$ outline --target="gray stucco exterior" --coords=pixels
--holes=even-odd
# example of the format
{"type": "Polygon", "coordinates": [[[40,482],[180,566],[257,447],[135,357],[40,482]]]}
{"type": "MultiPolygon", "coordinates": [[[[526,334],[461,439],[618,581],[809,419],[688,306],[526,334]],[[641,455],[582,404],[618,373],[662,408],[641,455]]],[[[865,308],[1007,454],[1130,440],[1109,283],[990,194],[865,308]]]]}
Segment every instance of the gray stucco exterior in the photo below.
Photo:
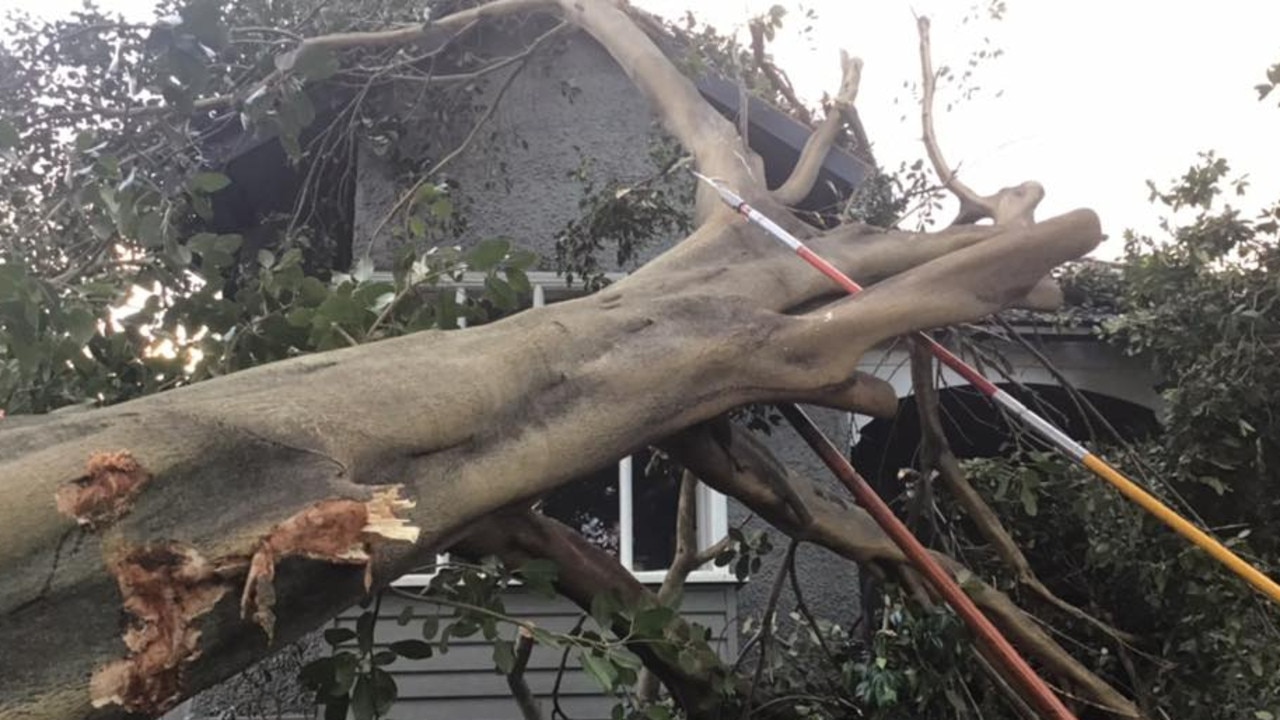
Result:
{"type": "MultiPolygon", "coordinates": [[[[467,229],[457,240],[465,248],[487,237],[509,237],[518,246],[538,253],[545,262],[555,259],[555,233],[581,214],[582,185],[572,175],[587,162],[593,178],[626,182],[641,180],[655,171],[649,149],[658,134],[648,105],[602,47],[579,34],[571,34],[550,58],[536,59],[522,70],[517,67],[494,74],[477,103],[491,105],[510,74],[516,74],[480,137],[443,169],[443,175],[458,186],[452,197],[467,216],[467,229]]],[[[354,254],[359,257],[367,247],[379,268],[389,266],[397,245],[388,223],[372,237],[404,190],[387,161],[363,147],[358,158],[354,236],[354,254]]],[[[471,126],[440,128],[412,119],[429,109],[418,106],[413,95],[400,104],[411,130],[400,139],[403,154],[416,148],[433,163],[463,141],[471,126]]],[[[675,239],[658,237],[633,267],[608,267],[612,270],[630,271],[675,239]]]]}

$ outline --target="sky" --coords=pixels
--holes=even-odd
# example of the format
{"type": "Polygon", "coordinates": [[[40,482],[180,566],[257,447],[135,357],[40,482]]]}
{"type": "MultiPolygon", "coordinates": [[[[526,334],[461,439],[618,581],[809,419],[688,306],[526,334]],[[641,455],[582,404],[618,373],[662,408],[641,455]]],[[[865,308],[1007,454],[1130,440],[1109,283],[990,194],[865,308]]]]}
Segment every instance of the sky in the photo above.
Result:
{"type": "MultiPolygon", "coordinates": [[[[1031,179],[1048,189],[1038,217],[1048,217],[1080,206],[1097,210],[1111,239],[1094,254],[1109,259],[1121,251],[1120,235],[1127,228],[1156,234],[1157,210],[1148,203],[1147,179],[1162,184],[1185,171],[1200,151],[1212,149],[1251,179],[1253,191],[1239,205],[1252,210],[1280,197],[1280,111],[1274,100],[1260,104],[1253,89],[1270,65],[1280,61],[1280,1],[1218,0],[1212,3],[1145,0],[1008,0],[1004,18],[963,23],[975,0],[781,0],[791,10],[772,52],[804,98],[816,100],[839,85],[838,51],[842,48],[865,61],[857,105],[881,165],[889,169],[922,156],[918,108],[908,84],[920,79],[913,10],[933,18],[933,64],[962,68],[986,37],[1005,54],[980,66],[973,82],[979,93],[967,100],[941,86],[935,122],[944,154],[970,186],[983,193],[1031,179]],[[808,33],[801,8],[811,8],[819,18],[808,33]]],[[[668,17],[681,17],[688,8],[723,31],[743,31],[748,17],[765,12],[775,0],[632,0],[635,4],[668,17]]],[[[74,10],[79,0],[0,0],[0,8],[17,7],[48,17],[74,10]]],[[[148,18],[151,0],[99,0],[133,18],[148,18]]]]}

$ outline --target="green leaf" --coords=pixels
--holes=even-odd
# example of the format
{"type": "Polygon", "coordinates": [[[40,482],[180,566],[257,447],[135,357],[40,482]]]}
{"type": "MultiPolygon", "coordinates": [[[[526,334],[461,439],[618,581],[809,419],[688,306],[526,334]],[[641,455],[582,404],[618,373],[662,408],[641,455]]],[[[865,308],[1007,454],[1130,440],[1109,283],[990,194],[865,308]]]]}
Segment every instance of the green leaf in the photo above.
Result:
{"type": "Polygon", "coordinates": [[[507,267],[504,272],[506,278],[512,289],[523,296],[528,296],[532,294],[532,286],[525,272],[517,267],[507,267]]]}
{"type": "Polygon", "coordinates": [[[493,645],[493,658],[495,666],[500,673],[507,675],[513,671],[515,664],[514,642],[503,640],[496,640],[493,645]]]}
{"type": "Polygon", "coordinates": [[[418,239],[425,237],[427,230],[427,222],[421,217],[416,215],[409,218],[408,227],[411,237],[418,239]]]}
{"type": "Polygon", "coordinates": [[[383,670],[375,668],[372,675],[372,687],[374,704],[377,715],[384,716],[391,708],[398,696],[398,688],[394,676],[383,670]]]}
{"type": "Polygon", "coordinates": [[[181,30],[191,34],[202,43],[212,49],[217,50],[225,46],[227,42],[227,30],[221,21],[221,0],[196,0],[189,3],[179,11],[182,21],[181,30]]]}
{"type": "Polygon", "coordinates": [[[390,650],[385,650],[374,653],[372,660],[373,665],[381,667],[393,663],[398,657],[396,653],[390,650]]]}
{"type": "Polygon", "coordinates": [[[672,720],[672,715],[670,709],[665,706],[653,704],[646,708],[644,712],[648,720],[672,720]]]}
{"type": "Polygon", "coordinates": [[[307,663],[299,672],[298,679],[304,687],[319,693],[326,694],[334,681],[334,667],[335,663],[333,657],[322,657],[307,663]]]}
{"type": "Polygon", "coordinates": [[[438,632],[439,628],[439,617],[435,615],[429,615],[424,618],[421,630],[421,634],[424,640],[430,640],[434,638],[438,632]]]}
{"type": "Polygon", "coordinates": [[[344,694],[343,696],[329,699],[325,706],[324,720],[347,720],[349,709],[350,701],[349,697],[344,694]]]}
{"type": "Polygon", "coordinates": [[[417,660],[430,658],[433,654],[433,649],[431,645],[423,640],[411,639],[393,642],[389,645],[389,649],[404,658],[417,660]]]}
{"type": "Polygon", "coordinates": [[[491,275],[485,278],[485,288],[491,300],[500,310],[509,311],[516,307],[518,300],[515,292],[509,284],[496,276],[491,275]]]}
{"type": "Polygon", "coordinates": [[[97,332],[97,319],[94,314],[82,308],[74,308],[66,313],[64,320],[69,338],[77,345],[82,346],[92,339],[97,332]]]}
{"type": "Polygon", "coordinates": [[[590,606],[590,613],[592,617],[602,630],[611,629],[614,613],[621,609],[620,604],[613,593],[607,591],[598,593],[593,596],[590,606]]]}
{"type": "Polygon", "coordinates": [[[412,604],[406,604],[397,617],[396,623],[400,626],[406,626],[412,620],[414,608],[412,604]]]}
{"type": "Polygon", "coordinates": [[[625,649],[615,649],[609,654],[609,658],[614,665],[621,669],[627,669],[637,671],[643,667],[643,663],[639,656],[625,649]]]}
{"type": "Polygon", "coordinates": [[[323,635],[325,642],[332,646],[337,646],[343,643],[348,642],[356,637],[356,632],[350,628],[344,627],[333,627],[325,630],[323,635]]]}
{"type": "Polygon", "coordinates": [[[558,648],[562,646],[561,639],[543,628],[536,626],[530,626],[529,630],[533,637],[538,644],[551,648],[558,648]]]}
{"type": "Polygon", "coordinates": [[[1038,499],[1035,490],[1030,483],[1024,482],[1021,487],[1020,494],[1020,500],[1025,513],[1029,516],[1034,517],[1038,514],[1038,499]]]}
{"type": "Polygon", "coordinates": [[[300,50],[276,57],[276,67],[283,71],[292,71],[309,80],[317,81],[326,79],[336,74],[341,68],[339,61],[331,49],[321,46],[307,46],[300,50]]]}
{"type": "Polygon", "coordinates": [[[478,271],[487,271],[497,266],[505,257],[510,248],[510,242],[503,238],[489,238],[482,241],[467,254],[466,261],[470,269],[478,271]]]}
{"type": "Polygon", "coordinates": [[[607,692],[612,691],[617,675],[616,668],[607,659],[583,651],[580,655],[581,666],[593,677],[603,690],[607,692]]]}
{"type": "Polygon", "coordinates": [[[651,638],[660,637],[668,624],[676,618],[676,612],[667,606],[656,606],[638,612],[632,622],[632,632],[644,638],[651,638]]]}
{"type": "Polygon", "coordinates": [[[537,264],[538,260],[538,255],[530,250],[524,249],[516,249],[508,252],[507,262],[509,267],[513,267],[520,270],[528,270],[537,264]]]}
{"type": "Polygon", "coordinates": [[[558,567],[554,561],[543,559],[534,559],[523,564],[519,569],[518,573],[520,577],[530,588],[534,592],[545,597],[554,597],[556,593],[554,585],[558,577],[558,567]]]}
{"type": "Polygon", "coordinates": [[[334,684],[329,692],[333,696],[346,695],[356,678],[359,663],[357,658],[353,653],[344,651],[336,654],[332,658],[334,662],[333,671],[334,684]]]}
{"type": "Polygon", "coordinates": [[[448,197],[440,197],[433,202],[431,206],[431,214],[438,220],[445,221],[452,217],[454,209],[452,202],[448,197]]]}
{"type": "Polygon", "coordinates": [[[152,248],[161,246],[164,240],[163,223],[163,216],[158,212],[150,212],[140,216],[135,231],[136,238],[145,247],[152,248]]]}
{"type": "Polygon", "coordinates": [[[461,619],[456,622],[447,629],[446,634],[452,637],[459,638],[465,638],[473,636],[480,631],[480,625],[472,620],[468,619],[461,619]]]}
{"type": "Polygon", "coordinates": [[[373,688],[369,676],[361,675],[357,679],[351,695],[351,711],[355,720],[373,720],[376,712],[375,708],[373,688]]]}
{"type": "Polygon", "coordinates": [[[188,185],[191,190],[198,193],[209,194],[214,193],[226,187],[231,183],[231,179],[227,176],[218,172],[200,172],[191,178],[188,185]]]}

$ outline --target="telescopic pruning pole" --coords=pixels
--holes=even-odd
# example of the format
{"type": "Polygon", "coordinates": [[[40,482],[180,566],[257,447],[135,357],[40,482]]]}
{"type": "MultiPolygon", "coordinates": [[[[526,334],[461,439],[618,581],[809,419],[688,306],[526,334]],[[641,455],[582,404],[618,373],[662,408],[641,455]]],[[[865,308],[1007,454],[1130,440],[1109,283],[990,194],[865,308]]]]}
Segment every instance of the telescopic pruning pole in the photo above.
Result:
{"type": "Polygon", "coordinates": [[[1001,667],[1016,687],[1020,696],[1036,708],[1043,717],[1055,720],[1077,720],[1070,711],[975,604],[960,586],[900,520],[843,455],[796,405],[778,405],[779,409],[793,427],[898,546],[910,561],[955,611],[974,634],[990,660],[1001,667]]]}
{"type": "MultiPolygon", "coordinates": [[[[928,335],[918,333],[921,342],[945,365],[969,382],[992,401],[1018,419],[1057,450],[1115,487],[1121,494],[1153,515],[1275,602],[1280,604],[1280,585],[1234,553],[1217,540],[1180,515],[1048,421],[1031,410],[1010,394],[996,386],[975,369],[928,335]]],[[[862,287],[809,248],[796,237],[750,205],[721,181],[694,173],[699,178],[713,187],[725,203],[787,247],[852,295],[861,292],[862,287]]]]}

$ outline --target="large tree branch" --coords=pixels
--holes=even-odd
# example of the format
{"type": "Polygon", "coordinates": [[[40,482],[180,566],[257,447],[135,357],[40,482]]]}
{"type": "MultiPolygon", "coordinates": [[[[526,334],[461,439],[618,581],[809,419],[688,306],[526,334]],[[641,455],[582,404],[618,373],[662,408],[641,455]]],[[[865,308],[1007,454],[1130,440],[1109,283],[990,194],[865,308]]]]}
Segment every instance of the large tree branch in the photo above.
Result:
{"type": "MultiPolygon", "coordinates": [[[[821,545],[863,566],[899,574],[907,565],[903,554],[864,511],[842,496],[832,494],[789,473],[752,434],[734,428],[732,440],[726,441],[702,425],[669,438],[662,446],[711,486],[738,499],[781,531],[797,539],[821,545]],[[777,483],[766,476],[781,471],[789,474],[784,480],[800,493],[812,513],[812,523],[798,527],[791,518],[786,500],[772,488],[777,483]]],[[[1073,658],[1028,616],[1003,594],[966,572],[966,587],[976,604],[1021,648],[1062,679],[1083,690],[1090,701],[1099,704],[1120,717],[1139,717],[1138,711],[1129,700],[1073,658]]],[[[947,556],[934,554],[953,575],[965,571],[961,565],[947,556]]]]}
{"type": "Polygon", "coordinates": [[[791,206],[799,204],[811,191],[829,152],[839,134],[843,119],[850,114],[855,102],[861,79],[862,60],[851,57],[842,50],[840,56],[842,71],[842,80],[840,88],[823,122],[807,139],[796,165],[783,185],[772,191],[773,196],[780,203],[791,206]]]}
{"type": "Polygon", "coordinates": [[[1039,579],[1021,550],[996,513],[971,484],[951,449],[942,424],[932,356],[917,342],[912,351],[912,381],[922,432],[922,465],[937,471],[944,484],[1003,562],[1013,571],[1018,581],[1046,602],[1065,613],[1091,625],[1122,644],[1137,643],[1137,638],[1102,621],[1060,598],[1039,579]]]}
{"type": "MultiPolygon", "coordinates": [[[[869,234],[831,249],[842,269],[884,278],[856,297],[832,302],[832,287],[740,219],[721,212],[665,256],[603,292],[464,331],[424,333],[268,365],[100,410],[0,425],[0,483],[9,509],[0,516],[0,640],[29,650],[29,661],[0,673],[0,710],[39,719],[136,713],[156,714],[269,652],[268,628],[278,644],[298,637],[360,598],[369,582],[384,583],[417,565],[422,553],[450,545],[480,517],[527,501],[647,444],[747,403],[807,400],[868,409],[879,403],[885,387],[857,379],[856,360],[868,347],[912,330],[976,319],[1020,297],[1053,267],[1088,250],[1100,238],[1095,215],[1081,210],[1035,225],[948,232],[901,252],[869,234]],[[123,633],[118,619],[122,609],[131,620],[123,633]],[[240,618],[241,597],[254,618],[240,618]]],[[[586,27],[636,80],[703,167],[735,183],[746,198],[798,233],[813,236],[742,169],[738,137],[614,3],[562,0],[566,17],[586,27]]],[[[877,543],[846,526],[847,511],[803,497],[816,522],[798,532],[862,557],[877,543]]],[[[550,3],[505,1],[482,6],[476,13],[524,12],[550,3]]],[[[399,42],[426,35],[426,25],[374,39],[399,42]]],[[[777,491],[767,487],[755,503],[766,509],[777,491]]],[[[371,39],[359,34],[327,40],[338,44],[371,39]]],[[[749,504],[758,486],[735,486],[749,504]]],[[[795,530],[789,507],[776,521],[795,530]]]]}
{"type": "Polygon", "coordinates": [[[746,159],[740,152],[741,140],[732,124],[722,116],[703,98],[694,85],[636,25],[617,3],[598,0],[559,0],[565,17],[584,29],[606,49],[648,99],[667,128],[694,156],[701,172],[742,186],[753,185],[762,187],[763,179],[754,177],[746,159]]]}

